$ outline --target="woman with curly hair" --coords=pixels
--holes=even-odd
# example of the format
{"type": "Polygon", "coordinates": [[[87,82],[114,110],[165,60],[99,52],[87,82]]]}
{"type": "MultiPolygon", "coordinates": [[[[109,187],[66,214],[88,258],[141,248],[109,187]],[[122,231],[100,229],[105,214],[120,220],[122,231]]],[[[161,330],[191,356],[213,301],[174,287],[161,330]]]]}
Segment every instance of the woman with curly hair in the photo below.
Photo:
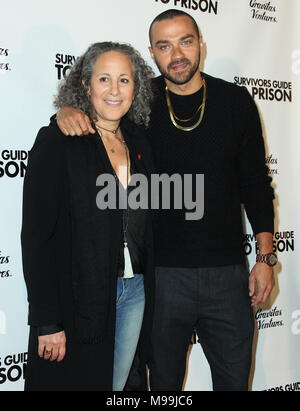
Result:
{"type": "Polygon", "coordinates": [[[67,77],[61,84],[54,102],[57,109],[69,104],[83,111],[98,132],[82,136],[64,136],[54,121],[41,129],[31,150],[24,182],[22,239],[23,269],[28,294],[29,310],[28,322],[30,326],[28,360],[25,381],[25,390],[146,390],[146,363],[148,359],[152,316],[154,281],[152,234],[150,211],[143,208],[133,208],[127,200],[125,206],[110,207],[105,201],[98,201],[99,189],[107,190],[108,197],[116,193],[116,200],[127,199],[133,189],[130,183],[132,175],[141,173],[149,179],[153,170],[150,149],[140,126],[148,126],[150,110],[152,70],[131,46],[112,42],[95,43],[78,59],[67,77]],[[119,189],[109,192],[108,186],[98,182],[100,176],[109,176],[119,189]]]}

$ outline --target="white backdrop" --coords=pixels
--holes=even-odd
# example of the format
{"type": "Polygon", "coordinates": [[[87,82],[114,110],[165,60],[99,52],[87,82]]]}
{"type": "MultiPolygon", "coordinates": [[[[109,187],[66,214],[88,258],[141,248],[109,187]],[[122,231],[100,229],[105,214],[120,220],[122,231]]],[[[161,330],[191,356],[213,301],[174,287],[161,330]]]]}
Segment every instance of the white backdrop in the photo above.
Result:
{"type": "MultiPolygon", "coordinates": [[[[299,174],[300,124],[300,27],[297,20],[300,16],[300,0],[86,0],[82,3],[71,0],[54,0],[50,2],[35,0],[0,1],[1,18],[0,33],[0,110],[1,115],[0,152],[0,391],[23,390],[28,335],[26,290],[23,281],[20,242],[22,188],[28,153],[40,127],[47,124],[54,111],[52,104],[57,84],[73,62],[92,42],[110,40],[132,43],[154,68],[148,52],[148,27],[154,17],[168,8],[176,8],[189,12],[199,24],[205,43],[205,52],[202,58],[202,69],[207,73],[247,87],[254,97],[261,115],[267,150],[266,160],[273,178],[273,185],[276,191],[276,219],[274,245],[280,261],[276,269],[276,285],[269,303],[256,311],[256,333],[251,383],[251,390],[300,390],[300,279],[298,272],[300,258],[297,254],[297,239],[300,221],[297,211],[300,206],[299,174]]],[[[211,378],[208,364],[199,344],[192,344],[188,361],[185,390],[211,390],[211,378]]],[[[254,262],[255,244],[250,227],[246,220],[245,237],[245,249],[251,268],[254,262]]]]}

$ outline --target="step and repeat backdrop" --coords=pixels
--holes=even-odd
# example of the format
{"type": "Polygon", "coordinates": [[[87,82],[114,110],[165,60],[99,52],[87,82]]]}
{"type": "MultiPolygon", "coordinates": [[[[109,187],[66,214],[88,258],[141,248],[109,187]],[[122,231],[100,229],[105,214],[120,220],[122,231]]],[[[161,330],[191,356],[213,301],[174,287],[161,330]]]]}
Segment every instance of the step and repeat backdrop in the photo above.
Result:
{"type": "MultiPolygon", "coordinates": [[[[23,279],[20,240],[23,180],[26,170],[28,154],[39,128],[47,124],[54,111],[52,103],[58,84],[68,72],[75,60],[93,42],[109,40],[132,43],[159,74],[148,53],[148,27],[155,16],[168,8],[181,9],[191,14],[199,25],[205,45],[200,68],[207,73],[246,87],[255,99],[261,116],[266,146],[266,160],[276,193],[275,203],[276,217],[273,249],[278,253],[279,263],[275,268],[276,284],[268,304],[255,309],[256,332],[253,350],[253,360],[250,390],[300,391],[300,287],[298,238],[300,234],[300,160],[300,28],[298,21],[300,14],[300,0],[87,0],[83,3],[70,0],[58,1],[20,0],[12,2],[1,0],[0,51],[0,265],[0,391],[23,390],[27,356],[27,297],[23,279]]],[[[212,387],[209,366],[200,346],[193,337],[187,360],[187,369],[184,390],[189,391],[210,391],[212,387]]],[[[245,252],[251,269],[254,263],[257,245],[249,224],[245,218],[245,252]]]]}

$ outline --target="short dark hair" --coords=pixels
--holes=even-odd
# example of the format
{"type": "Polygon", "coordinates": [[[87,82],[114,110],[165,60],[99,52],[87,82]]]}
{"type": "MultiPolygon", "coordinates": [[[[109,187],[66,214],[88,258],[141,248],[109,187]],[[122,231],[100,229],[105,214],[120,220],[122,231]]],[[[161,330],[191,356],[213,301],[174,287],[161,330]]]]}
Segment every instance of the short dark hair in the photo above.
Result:
{"type": "Polygon", "coordinates": [[[169,19],[172,19],[176,17],[180,17],[185,16],[189,18],[192,22],[195,28],[198,38],[200,38],[200,33],[199,28],[194,18],[189,14],[181,10],[173,9],[169,9],[156,16],[155,18],[152,22],[149,29],[149,40],[151,45],[152,43],[152,28],[154,23],[157,22],[169,19]]]}

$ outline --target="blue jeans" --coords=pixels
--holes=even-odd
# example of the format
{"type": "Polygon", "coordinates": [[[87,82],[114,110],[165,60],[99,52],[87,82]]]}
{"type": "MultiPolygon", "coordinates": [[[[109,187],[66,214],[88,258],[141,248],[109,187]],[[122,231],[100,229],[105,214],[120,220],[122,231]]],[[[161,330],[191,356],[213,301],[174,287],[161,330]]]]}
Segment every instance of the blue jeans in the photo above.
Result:
{"type": "Polygon", "coordinates": [[[142,324],[145,304],[144,283],[144,277],[140,274],[135,274],[134,278],[118,278],[117,289],[116,312],[116,325],[115,336],[114,359],[113,391],[122,391],[126,383],[136,350],[142,324]]]}

